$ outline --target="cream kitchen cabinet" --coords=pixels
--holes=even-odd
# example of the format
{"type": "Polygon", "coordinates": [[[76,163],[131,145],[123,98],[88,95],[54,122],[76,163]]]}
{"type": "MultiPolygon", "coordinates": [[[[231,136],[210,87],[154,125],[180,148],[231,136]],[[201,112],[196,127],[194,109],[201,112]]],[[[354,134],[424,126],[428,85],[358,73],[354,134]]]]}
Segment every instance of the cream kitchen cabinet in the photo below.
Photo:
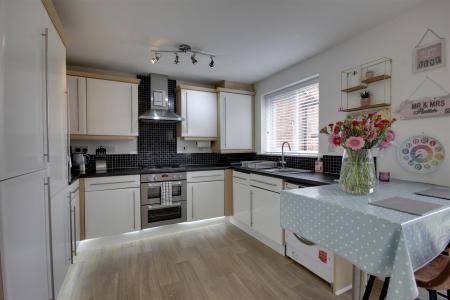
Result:
{"type": "Polygon", "coordinates": [[[47,48],[47,74],[48,120],[48,140],[49,162],[48,166],[51,179],[51,192],[52,196],[60,193],[68,187],[68,175],[69,171],[68,162],[70,156],[69,151],[68,113],[68,104],[66,82],[66,49],[50,18],[46,14],[46,27],[48,30],[46,38],[47,48]]]}
{"type": "Polygon", "coordinates": [[[86,89],[87,87],[87,121],[86,126],[88,135],[127,135],[138,136],[138,104],[137,97],[138,95],[137,86],[129,83],[90,78],[87,78],[86,89]]]}
{"type": "Polygon", "coordinates": [[[253,93],[247,92],[238,93],[236,92],[227,92],[219,90],[218,99],[219,97],[219,134],[220,140],[215,145],[216,150],[223,153],[244,152],[250,152],[254,151],[253,140],[253,93]]]}
{"type": "Polygon", "coordinates": [[[80,217],[80,191],[79,180],[71,184],[69,188],[70,206],[70,216],[69,218],[71,235],[70,233],[71,245],[71,261],[73,261],[73,257],[77,255],[77,248],[81,239],[81,235],[80,226],[81,222],[80,217]]]}
{"type": "Polygon", "coordinates": [[[0,96],[0,122],[7,125],[0,129],[0,247],[5,294],[5,299],[54,299],[67,269],[67,247],[70,243],[67,238],[67,227],[68,205],[66,194],[68,179],[68,169],[67,162],[68,148],[66,82],[66,64],[65,35],[51,1],[13,0],[2,3],[0,25],[5,24],[6,31],[0,28],[4,42],[0,54],[4,54],[4,61],[0,59],[0,77],[4,91],[0,96]]]}
{"type": "Polygon", "coordinates": [[[179,97],[178,113],[182,116],[183,120],[179,126],[179,135],[185,139],[196,140],[215,140],[217,137],[217,95],[215,90],[198,90],[180,89],[178,93],[179,97]]]}
{"type": "Polygon", "coordinates": [[[281,179],[254,174],[250,174],[251,200],[252,228],[257,232],[268,238],[277,244],[282,245],[283,243],[283,231],[280,224],[280,193],[283,188],[283,182],[281,179]]]}
{"type": "Polygon", "coordinates": [[[284,254],[284,248],[283,231],[280,224],[280,192],[283,187],[283,182],[281,179],[253,174],[247,174],[240,172],[233,171],[233,204],[234,212],[231,221],[234,224],[261,241],[278,252],[284,254]]]}
{"type": "Polygon", "coordinates": [[[105,78],[115,79],[115,76],[97,75],[91,73],[69,70],[67,82],[69,96],[70,118],[70,131],[72,135],[85,136],[128,136],[132,137],[138,135],[138,84],[138,80],[129,78],[129,83],[122,79],[116,79],[121,81],[110,80],[105,78]],[[88,74],[87,76],[97,76],[98,78],[80,76],[79,75],[88,74]]]}
{"type": "Polygon", "coordinates": [[[224,216],[224,170],[218,170],[216,171],[210,171],[188,172],[187,175],[187,217],[188,221],[207,219],[217,217],[224,216]]]}
{"type": "Polygon", "coordinates": [[[49,208],[50,198],[46,175],[46,171],[39,171],[0,182],[0,204],[1,240],[0,247],[4,280],[5,299],[35,299],[40,300],[53,299],[51,277],[51,265],[47,262],[50,255],[50,237],[48,233],[49,223],[49,208]]]}
{"type": "Polygon", "coordinates": [[[0,48],[5,57],[2,66],[4,77],[3,88],[0,97],[0,114],[2,125],[0,131],[0,180],[17,176],[44,169],[46,163],[48,151],[47,142],[47,134],[46,101],[44,84],[45,80],[45,39],[43,35],[47,26],[45,20],[45,10],[40,1],[29,1],[6,1],[2,7],[3,37],[4,44],[0,48]]]}
{"type": "Polygon", "coordinates": [[[74,76],[67,75],[67,85],[69,101],[70,125],[70,134],[87,134],[86,127],[86,77],[74,76]]]}
{"type": "Polygon", "coordinates": [[[58,295],[66,274],[71,263],[70,228],[70,193],[68,187],[67,189],[59,193],[51,198],[51,219],[52,227],[51,225],[52,240],[53,274],[55,295],[58,295]]]}
{"type": "Polygon", "coordinates": [[[251,193],[249,183],[249,174],[233,171],[233,200],[234,218],[240,222],[248,226],[251,226],[251,193]]]}
{"type": "Polygon", "coordinates": [[[114,176],[110,177],[89,178],[85,180],[85,229],[86,239],[119,234],[140,229],[140,201],[139,176],[114,176]]]}
{"type": "Polygon", "coordinates": [[[280,225],[280,197],[279,193],[255,187],[252,187],[250,191],[251,193],[251,201],[252,205],[251,209],[252,217],[252,227],[257,232],[272,240],[276,243],[281,245],[283,242],[283,236],[282,229],[280,225]]]}

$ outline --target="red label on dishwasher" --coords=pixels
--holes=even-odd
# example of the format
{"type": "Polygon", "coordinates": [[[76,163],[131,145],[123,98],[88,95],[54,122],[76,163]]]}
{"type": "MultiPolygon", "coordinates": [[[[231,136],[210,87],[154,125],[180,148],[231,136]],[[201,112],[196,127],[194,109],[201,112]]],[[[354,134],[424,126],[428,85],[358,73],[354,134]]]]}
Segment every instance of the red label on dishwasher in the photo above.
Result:
{"type": "Polygon", "coordinates": [[[324,263],[327,263],[327,252],[322,250],[319,250],[318,254],[318,258],[324,263]]]}

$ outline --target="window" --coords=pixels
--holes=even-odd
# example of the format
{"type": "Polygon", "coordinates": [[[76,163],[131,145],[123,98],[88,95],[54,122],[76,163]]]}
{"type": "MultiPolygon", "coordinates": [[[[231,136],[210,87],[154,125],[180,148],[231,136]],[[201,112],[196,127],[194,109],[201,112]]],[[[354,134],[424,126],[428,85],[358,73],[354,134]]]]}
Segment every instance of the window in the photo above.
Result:
{"type": "Polygon", "coordinates": [[[281,153],[282,142],[286,141],[290,143],[292,151],[291,153],[307,155],[318,155],[319,115],[319,85],[318,78],[292,86],[270,94],[265,96],[267,117],[266,118],[266,153],[281,153]]]}

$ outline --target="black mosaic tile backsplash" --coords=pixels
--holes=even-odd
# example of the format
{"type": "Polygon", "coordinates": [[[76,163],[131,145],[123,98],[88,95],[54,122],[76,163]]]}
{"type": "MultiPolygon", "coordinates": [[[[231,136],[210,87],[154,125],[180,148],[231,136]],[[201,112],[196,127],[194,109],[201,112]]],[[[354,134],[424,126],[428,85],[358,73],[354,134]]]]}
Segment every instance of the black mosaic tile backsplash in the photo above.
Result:
{"type": "MultiPolygon", "coordinates": [[[[144,121],[139,121],[139,136],[137,140],[137,146],[138,154],[111,154],[107,155],[107,165],[109,169],[126,168],[142,168],[158,166],[171,165],[210,164],[227,164],[233,162],[239,162],[243,160],[256,160],[254,159],[280,161],[280,156],[248,154],[223,154],[209,153],[177,154],[176,129],[176,124],[166,123],[152,123],[144,121]]],[[[138,105],[139,115],[151,108],[151,80],[149,75],[137,75],[141,82],[138,88],[138,105]]],[[[294,157],[286,157],[287,167],[299,168],[313,170],[314,166],[315,158],[294,157]]],[[[169,107],[174,112],[176,108],[176,81],[169,79],[168,86],[168,91],[169,107]]],[[[340,156],[339,158],[339,167],[333,158],[325,160],[324,156],[325,170],[333,174],[340,166],[340,156]],[[330,166],[326,167],[328,162],[330,166]]],[[[95,156],[92,156],[89,167],[95,167],[95,156]]]]}
{"type": "Polygon", "coordinates": [[[324,173],[333,174],[339,174],[340,172],[342,161],[342,156],[328,155],[324,155],[322,159],[322,160],[324,164],[324,173]]]}

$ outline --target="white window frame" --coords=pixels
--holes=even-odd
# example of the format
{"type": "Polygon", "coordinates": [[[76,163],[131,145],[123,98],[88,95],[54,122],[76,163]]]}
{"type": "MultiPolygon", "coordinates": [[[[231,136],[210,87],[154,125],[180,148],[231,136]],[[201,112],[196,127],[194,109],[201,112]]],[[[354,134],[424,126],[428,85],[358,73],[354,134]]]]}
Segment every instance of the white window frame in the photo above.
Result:
{"type": "MultiPolygon", "coordinates": [[[[272,152],[268,151],[267,146],[269,135],[268,131],[269,131],[268,125],[271,121],[271,113],[269,101],[271,96],[275,94],[279,94],[284,93],[292,89],[298,89],[315,83],[319,83],[319,106],[320,104],[320,88],[319,75],[315,75],[304,79],[290,84],[281,88],[272,91],[263,95],[261,101],[263,109],[264,118],[261,118],[262,123],[261,142],[261,154],[281,156],[281,152],[272,152]]],[[[318,146],[317,154],[316,152],[294,152],[288,151],[288,148],[285,148],[285,155],[288,156],[315,157],[319,157],[320,150],[318,146]]],[[[319,128],[317,133],[318,139],[319,144],[319,128]]],[[[318,120],[320,117],[320,111],[318,111],[318,120]]]]}

